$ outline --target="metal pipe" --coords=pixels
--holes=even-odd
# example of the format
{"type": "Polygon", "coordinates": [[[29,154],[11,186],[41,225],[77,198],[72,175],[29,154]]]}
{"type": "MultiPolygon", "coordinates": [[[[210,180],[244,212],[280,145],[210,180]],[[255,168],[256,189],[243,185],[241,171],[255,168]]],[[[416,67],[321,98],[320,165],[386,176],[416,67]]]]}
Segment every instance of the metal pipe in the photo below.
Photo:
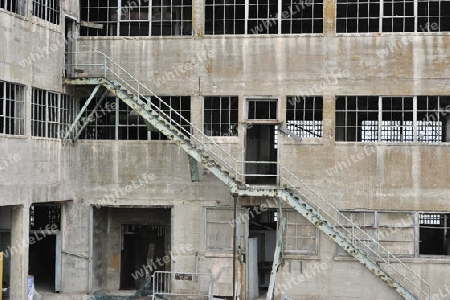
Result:
{"type": "MultiPolygon", "coordinates": [[[[236,286],[235,281],[236,283],[236,246],[237,230],[237,226],[234,226],[233,229],[233,284],[233,300],[236,299],[236,286]]],[[[233,222],[236,222],[237,216],[237,202],[238,194],[234,193],[233,192],[234,202],[234,211],[233,222]]]]}

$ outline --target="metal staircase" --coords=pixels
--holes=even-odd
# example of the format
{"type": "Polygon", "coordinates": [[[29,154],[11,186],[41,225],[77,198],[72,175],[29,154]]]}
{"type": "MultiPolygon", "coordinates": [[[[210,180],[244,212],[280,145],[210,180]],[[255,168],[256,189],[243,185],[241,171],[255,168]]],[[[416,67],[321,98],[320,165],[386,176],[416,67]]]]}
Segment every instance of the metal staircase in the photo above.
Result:
{"type": "MultiPolygon", "coordinates": [[[[431,293],[429,284],[425,281],[410,268],[337,209],[334,205],[327,201],[294,174],[281,164],[277,163],[278,186],[269,187],[248,186],[244,184],[245,176],[264,176],[260,174],[245,174],[245,161],[239,161],[176,111],[167,105],[156,95],[133,76],[102,52],[78,52],[66,54],[72,56],[69,61],[82,62],[66,66],[66,70],[76,70],[77,77],[65,78],[64,83],[68,85],[81,85],[102,86],[115,95],[145,119],[152,126],[172,140],[187,153],[216,176],[230,188],[231,192],[243,196],[263,196],[276,197],[287,203],[295,209],[373,273],[406,299],[430,299],[431,293]],[[184,124],[189,126],[183,126],[174,120],[174,116],[184,124]]],[[[83,112],[80,112],[73,124],[78,122],[83,112]]],[[[70,136],[70,132],[66,132],[65,140],[70,136]]],[[[255,163],[270,163],[268,162],[251,162],[255,163]]]]}

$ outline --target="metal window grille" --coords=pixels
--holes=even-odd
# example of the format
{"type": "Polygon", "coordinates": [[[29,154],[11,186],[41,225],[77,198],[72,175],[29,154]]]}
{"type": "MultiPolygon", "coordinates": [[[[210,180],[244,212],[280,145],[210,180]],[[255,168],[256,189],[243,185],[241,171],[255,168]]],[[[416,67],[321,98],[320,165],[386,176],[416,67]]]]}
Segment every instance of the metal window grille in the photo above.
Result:
{"type": "Polygon", "coordinates": [[[27,0],[0,0],[0,8],[6,9],[8,11],[18,14],[22,16],[26,16],[27,8],[27,0]]]}
{"type": "Polygon", "coordinates": [[[0,134],[19,135],[25,135],[25,87],[22,85],[1,81],[0,82],[0,134]]]}
{"type": "Polygon", "coordinates": [[[322,137],[323,105],[323,97],[311,97],[291,96],[287,96],[286,115],[286,128],[300,137],[322,137]]]}
{"type": "Polygon", "coordinates": [[[65,132],[73,121],[75,117],[75,99],[71,96],[57,93],[40,89],[33,88],[32,93],[32,101],[31,105],[32,109],[31,122],[31,126],[32,136],[52,138],[62,138],[65,132]]]}
{"type": "Polygon", "coordinates": [[[192,35],[192,0],[158,0],[148,1],[108,0],[104,1],[88,0],[82,0],[80,4],[81,8],[81,20],[104,25],[102,29],[82,27],[81,35],[86,36],[161,36],[192,35]]]}
{"type": "Polygon", "coordinates": [[[46,120],[46,96],[47,94],[45,90],[37,89],[33,89],[32,94],[32,113],[31,117],[32,133],[33,136],[42,137],[46,137],[46,129],[47,125],[46,120]]]}
{"type": "Polygon", "coordinates": [[[207,135],[214,136],[235,136],[239,133],[237,132],[238,118],[238,96],[215,96],[213,97],[204,97],[204,131],[207,135]]]}
{"type": "Polygon", "coordinates": [[[33,0],[33,15],[42,19],[50,22],[54,24],[60,24],[60,0],[33,0]]]}
{"type": "Polygon", "coordinates": [[[443,32],[450,31],[450,1],[446,0],[432,0],[428,1],[412,0],[337,0],[336,32],[341,33],[378,32],[443,32]]]}

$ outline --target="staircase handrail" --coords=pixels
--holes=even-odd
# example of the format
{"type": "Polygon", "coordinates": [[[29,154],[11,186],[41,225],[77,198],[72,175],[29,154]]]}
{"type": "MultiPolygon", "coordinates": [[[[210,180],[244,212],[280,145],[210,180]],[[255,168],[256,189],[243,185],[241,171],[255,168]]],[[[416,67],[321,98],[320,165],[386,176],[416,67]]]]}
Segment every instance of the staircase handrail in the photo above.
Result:
{"type": "MultiPolygon", "coordinates": [[[[358,241],[366,248],[391,269],[402,277],[418,291],[429,299],[431,292],[431,288],[429,284],[396,256],[341,212],[332,204],[315,191],[307,184],[279,162],[243,161],[237,159],[178,112],[165,102],[157,95],[102,51],[88,51],[86,52],[68,52],[65,54],[82,54],[95,53],[103,56],[103,64],[80,64],[76,63],[70,65],[84,66],[91,66],[104,67],[103,76],[108,80],[107,71],[114,75],[122,84],[124,84],[138,95],[138,99],[146,99],[148,105],[165,117],[170,124],[175,124],[180,132],[187,137],[192,138],[198,142],[205,148],[206,144],[194,134],[185,129],[182,125],[175,122],[164,111],[149,100],[147,95],[142,94],[141,88],[148,92],[153,96],[166,105],[170,112],[176,115],[198,134],[220,150],[229,159],[235,163],[235,168],[211,149],[207,147],[208,152],[227,166],[227,169],[235,174],[235,180],[240,176],[258,176],[258,174],[246,174],[237,169],[238,164],[253,163],[272,163],[277,165],[279,171],[283,170],[296,181],[293,184],[279,173],[269,176],[277,176],[280,186],[293,190],[305,199],[309,205],[316,206],[318,217],[323,212],[334,222],[333,226],[338,226],[358,241]],[[395,263],[403,267],[409,274],[418,279],[421,283],[427,287],[428,292],[425,291],[410,280],[406,273],[403,273],[393,266],[391,260],[395,263]],[[371,247],[367,246],[360,238],[355,235],[355,230],[360,233],[379,248],[387,254],[387,259],[381,255],[371,247]],[[334,216],[326,210],[321,208],[320,203],[315,201],[309,197],[298,188],[295,184],[299,184],[314,195],[327,207],[336,215],[334,216]],[[112,69],[107,66],[108,61],[129,77],[132,81],[137,83],[137,88],[130,84],[112,69]],[[351,231],[344,226],[335,216],[342,218],[351,226],[351,231]]],[[[355,245],[354,245],[357,250],[362,251],[355,245]]],[[[259,174],[259,176],[267,176],[265,175],[259,174]]],[[[394,277],[395,281],[398,278],[394,277]]]]}
{"type": "Polygon", "coordinates": [[[352,232],[334,216],[325,209],[321,209],[320,204],[309,197],[296,186],[284,177],[280,175],[280,185],[286,188],[294,190],[298,194],[310,205],[313,204],[312,206],[316,209],[319,216],[321,211],[325,213],[327,217],[335,222],[334,227],[338,226],[351,235],[352,238],[358,240],[363,245],[379,259],[395,272],[400,275],[418,291],[428,299],[431,295],[431,288],[428,282],[427,282],[412,270],[409,266],[404,263],[394,254],[382,245],[359,226],[335,207],[335,206],[324,198],[301,179],[280,163],[279,162],[278,167],[292,177],[296,183],[300,183],[305,188],[319,199],[325,206],[329,207],[334,214],[348,222],[346,225],[352,229],[352,232]],[[426,286],[428,291],[425,291],[414,283],[404,274],[391,264],[396,263],[400,265],[423,284],[426,286]],[[381,255],[371,247],[367,246],[359,237],[355,235],[355,230],[363,235],[368,240],[373,243],[387,254],[387,259],[381,255]]]}

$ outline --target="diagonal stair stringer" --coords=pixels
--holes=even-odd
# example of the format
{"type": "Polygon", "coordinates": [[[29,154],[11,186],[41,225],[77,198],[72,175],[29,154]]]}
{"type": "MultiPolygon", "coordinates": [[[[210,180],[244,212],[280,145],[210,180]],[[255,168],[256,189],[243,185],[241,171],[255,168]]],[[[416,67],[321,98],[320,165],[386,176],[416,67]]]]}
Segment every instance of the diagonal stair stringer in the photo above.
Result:
{"type": "Polygon", "coordinates": [[[242,162],[238,161],[187,120],[169,106],[171,112],[175,113],[191,126],[191,130],[195,129],[195,135],[188,131],[178,124],[160,109],[154,106],[144,92],[153,95],[162,100],[125,70],[102,52],[92,52],[104,58],[104,64],[101,64],[104,76],[77,78],[64,78],[64,83],[72,85],[102,85],[140,115],[155,128],[179,146],[188,154],[201,164],[229,187],[232,193],[236,193],[242,196],[264,196],[277,197],[290,205],[355,258],[402,296],[406,299],[429,299],[431,292],[427,283],[376,241],[371,239],[380,248],[387,251],[388,255],[387,264],[385,259],[379,254],[370,248],[377,260],[370,257],[361,249],[367,249],[367,247],[360,248],[359,243],[363,246],[367,246],[352,233],[347,231],[351,236],[351,240],[344,235],[345,230],[330,212],[324,214],[319,205],[294,186],[301,185],[312,192],[331,208],[331,212],[346,219],[360,233],[367,234],[355,224],[324,199],[314,192],[291,172],[280,164],[277,165],[280,171],[279,178],[279,186],[269,187],[254,187],[245,185],[240,180],[246,176],[238,171],[237,167],[233,167],[225,158],[230,159],[237,164],[242,162]],[[404,272],[397,271],[389,262],[389,255],[397,263],[402,265],[404,272]],[[137,85],[133,86],[119,75],[124,73],[137,85]],[[295,185],[288,183],[281,173],[295,180],[295,185]],[[206,139],[207,143],[197,138],[197,134],[206,139]],[[115,71],[106,66],[108,63],[118,70],[115,71]],[[216,148],[212,149],[208,143],[212,143],[216,148]],[[223,151],[218,154],[213,149],[223,151]],[[419,284],[413,283],[412,280],[419,281],[419,284]],[[422,286],[426,287],[427,291],[422,290],[422,286]],[[325,219],[325,214],[329,220],[325,219]]]}

